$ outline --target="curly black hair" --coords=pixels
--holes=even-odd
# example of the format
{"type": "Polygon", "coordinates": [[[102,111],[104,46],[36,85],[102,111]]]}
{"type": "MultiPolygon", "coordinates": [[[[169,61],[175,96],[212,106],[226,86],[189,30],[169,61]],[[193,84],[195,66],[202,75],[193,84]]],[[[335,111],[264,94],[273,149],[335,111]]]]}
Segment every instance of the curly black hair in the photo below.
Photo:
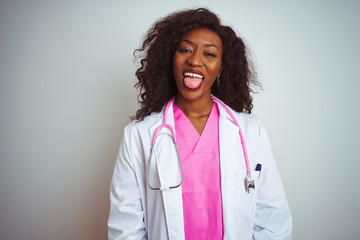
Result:
{"type": "Polygon", "coordinates": [[[134,86],[140,89],[138,100],[141,107],[131,119],[142,120],[153,112],[160,112],[165,103],[177,94],[177,89],[174,78],[173,71],[173,58],[181,37],[186,33],[199,28],[207,28],[218,34],[222,41],[223,46],[221,82],[220,86],[214,84],[211,89],[211,93],[228,105],[235,111],[251,113],[252,107],[252,100],[253,86],[261,86],[255,77],[255,72],[252,63],[249,59],[245,45],[242,39],[238,37],[231,27],[222,25],[217,15],[204,8],[200,8],[193,10],[186,10],[173,13],[157,21],[149,30],[141,47],[133,52],[135,57],[137,52],[144,53],[140,63],[141,65],[136,72],[138,81],[134,86]]]}

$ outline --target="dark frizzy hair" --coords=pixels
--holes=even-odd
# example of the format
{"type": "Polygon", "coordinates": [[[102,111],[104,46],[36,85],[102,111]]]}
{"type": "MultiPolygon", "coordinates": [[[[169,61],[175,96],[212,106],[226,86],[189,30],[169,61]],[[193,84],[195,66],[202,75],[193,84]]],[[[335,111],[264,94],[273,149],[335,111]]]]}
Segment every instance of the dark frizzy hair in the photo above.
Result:
{"type": "Polygon", "coordinates": [[[251,85],[260,86],[260,84],[256,81],[252,63],[249,61],[247,51],[243,41],[230,27],[221,25],[220,19],[215,14],[203,8],[192,10],[187,10],[173,13],[157,21],[149,30],[141,47],[133,52],[135,57],[137,52],[144,53],[140,62],[141,65],[136,72],[138,81],[134,86],[140,89],[138,100],[141,106],[132,119],[142,120],[153,112],[160,112],[165,103],[177,94],[177,89],[174,78],[173,69],[173,58],[181,37],[186,33],[195,29],[202,28],[206,28],[211,30],[220,36],[223,45],[222,62],[223,68],[220,79],[221,83],[218,87],[215,83],[211,89],[211,93],[228,105],[235,111],[251,113],[253,106],[251,93],[254,93],[251,85]]]}

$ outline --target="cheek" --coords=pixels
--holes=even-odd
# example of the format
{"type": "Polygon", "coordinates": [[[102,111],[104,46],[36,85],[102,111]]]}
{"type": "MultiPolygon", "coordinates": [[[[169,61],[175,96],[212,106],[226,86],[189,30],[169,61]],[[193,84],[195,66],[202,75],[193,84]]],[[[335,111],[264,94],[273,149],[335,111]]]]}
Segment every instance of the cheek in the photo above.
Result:
{"type": "Polygon", "coordinates": [[[173,64],[173,72],[175,77],[179,76],[180,74],[181,76],[181,68],[182,64],[180,63],[182,63],[181,58],[175,55],[174,57],[173,64]]]}
{"type": "Polygon", "coordinates": [[[221,66],[221,63],[217,62],[212,64],[211,63],[210,70],[211,68],[211,73],[215,75],[217,75],[220,70],[221,66]]]}

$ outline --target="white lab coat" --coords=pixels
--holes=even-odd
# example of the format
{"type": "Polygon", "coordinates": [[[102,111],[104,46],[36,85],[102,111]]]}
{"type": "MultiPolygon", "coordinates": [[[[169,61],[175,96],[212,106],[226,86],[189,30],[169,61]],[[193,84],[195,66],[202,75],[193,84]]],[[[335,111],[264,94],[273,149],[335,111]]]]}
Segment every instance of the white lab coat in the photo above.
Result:
{"type": "MultiPolygon", "coordinates": [[[[220,114],[219,123],[221,183],[223,210],[224,240],[242,240],[259,239],[263,240],[274,239],[280,240],[291,239],[292,225],[291,215],[278,171],[275,164],[267,134],[257,118],[249,114],[233,112],[242,130],[245,140],[252,173],[252,177],[255,181],[255,190],[251,190],[249,194],[245,189],[244,181],[246,174],[246,167],[237,126],[233,122],[231,118],[223,107],[218,104],[220,114]],[[258,163],[262,165],[261,172],[253,170],[258,163]]],[[[152,137],[156,128],[162,124],[164,108],[161,113],[154,113],[139,122],[135,121],[126,126],[116,162],[111,183],[110,197],[111,207],[108,222],[108,234],[109,240],[131,239],[170,240],[184,240],[184,230],[181,186],[177,188],[163,191],[150,189],[147,184],[146,174],[150,153],[152,137]]],[[[178,182],[174,181],[174,176],[179,177],[179,167],[175,164],[166,164],[166,160],[161,159],[162,154],[176,157],[171,138],[166,133],[170,131],[164,127],[159,133],[157,139],[157,149],[158,163],[150,177],[150,182],[155,185],[166,184],[175,186],[178,182]]],[[[171,105],[167,113],[167,123],[174,126],[173,110],[171,105]]]]}

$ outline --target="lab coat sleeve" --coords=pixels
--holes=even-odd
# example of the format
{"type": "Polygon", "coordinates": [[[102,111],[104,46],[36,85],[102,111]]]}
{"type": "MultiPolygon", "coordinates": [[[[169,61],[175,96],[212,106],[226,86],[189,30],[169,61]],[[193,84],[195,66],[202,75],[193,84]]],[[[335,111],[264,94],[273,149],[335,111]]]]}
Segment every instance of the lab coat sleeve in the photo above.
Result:
{"type": "Polygon", "coordinates": [[[257,185],[258,190],[253,232],[253,239],[258,240],[267,240],[271,239],[282,240],[290,240],[292,237],[292,218],[285,194],[280,176],[275,163],[268,137],[264,128],[260,125],[259,133],[258,160],[262,165],[261,173],[260,174],[257,185]]]}
{"type": "Polygon", "coordinates": [[[146,239],[146,235],[144,219],[144,215],[141,202],[140,193],[137,181],[133,162],[132,161],[132,150],[130,146],[131,130],[131,125],[125,128],[123,137],[115,165],[110,188],[110,211],[108,221],[108,240],[133,240],[146,239]]]}

